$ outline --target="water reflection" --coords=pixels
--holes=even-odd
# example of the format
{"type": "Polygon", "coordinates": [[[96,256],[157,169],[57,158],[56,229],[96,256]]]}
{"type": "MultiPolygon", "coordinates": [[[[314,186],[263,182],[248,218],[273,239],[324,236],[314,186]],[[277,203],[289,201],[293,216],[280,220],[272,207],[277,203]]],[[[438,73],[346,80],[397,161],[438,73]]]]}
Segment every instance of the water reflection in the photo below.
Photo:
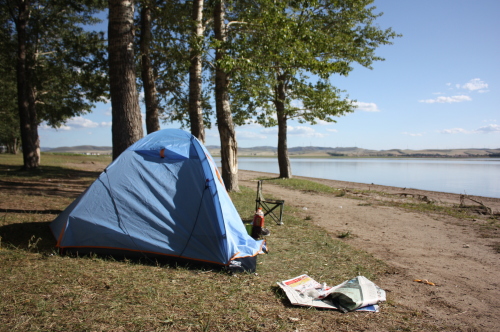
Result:
{"type": "MultiPolygon", "coordinates": [[[[454,159],[379,159],[375,158],[357,159],[314,159],[291,159],[292,173],[295,175],[364,183],[372,183],[393,186],[456,193],[464,193],[475,195],[500,198],[500,158],[454,159]]],[[[253,158],[239,157],[239,169],[276,173],[279,172],[277,158],[253,158]]]]}

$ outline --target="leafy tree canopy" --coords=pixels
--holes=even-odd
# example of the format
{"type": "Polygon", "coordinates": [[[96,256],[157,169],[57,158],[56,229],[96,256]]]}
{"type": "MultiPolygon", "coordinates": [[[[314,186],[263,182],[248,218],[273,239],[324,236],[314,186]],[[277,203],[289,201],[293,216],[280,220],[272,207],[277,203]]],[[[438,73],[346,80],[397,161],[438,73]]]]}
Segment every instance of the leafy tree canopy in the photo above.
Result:
{"type": "Polygon", "coordinates": [[[8,146],[9,152],[15,153],[20,143],[20,135],[19,118],[17,108],[16,78],[15,67],[16,52],[15,43],[12,37],[11,27],[6,23],[7,13],[1,14],[3,24],[0,25],[0,92],[0,119],[0,145],[8,146]]]}
{"type": "MultiPolygon", "coordinates": [[[[212,106],[210,102],[211,95],[211,77],[206,73],[210,66],[206,38],[195,38],[192,34],[192,25],[196,23],[191,19],[192,1],[171,1],[155,3],[145,0],[139,3],[140,6],[150,6],[152,10],[152,36],[150,52],[151,61],[155,72],[156,84],[160,106],[161,116],[164,122],[179,122],[184,127],[189,127],[188,103],[189,99],[189,82],[190,48],[195,48],[201,53],[204,66],[202,100],[204,123],[207,128],[211,127],[212,106]]],[[[209,13],[204,13],[204,25],[208,24],[209,13]]],[[[140,33],[135,34],[138,38],[140,33]]],[[[140,55],[140,51],[135,53],[140,55]]]]}
{"type": "Polygon", "coordinates": [[[378,46],[391,44],[390,40],[398,36],[392,29],[380,29],[374,22],[381,14],[376,14],[371,0],[330,0],[294,1],[244,0],[238,2],[234,9],[240,23],[234,25],[231,42],[233,51],[225,62],[226,67],[233,70],[235,83],[233,87],[236,117],[240,123],[244,122],[246,114],[257,116],[257,120],[263,125],[272,126],[276,125],[274,104],[277,100],[276,88],[282,84],[285,99],[279,101],[285,103],[286,119],[296,118],[302,121],[314,124],[316,120],[335,121],[332,117],[354,111],[353,101],[342,95],[344,91],[333,86],[329,80],[333,74],[347,76],[353,69],[352,64],[357,63],[370,69],[374,61],[385,60],[374,53],[378,46]]]}
{"type": "MultiPolygon", "coordinates": [[[[46,121],[50,126],[57,127],[71,117],[91,111],[94,103],[105,100],[108,91],[105,41],[103,32],[89,31],[84,27],[100,22],[94,15],[106,7],[106,2],[101,0],[81,0],[77,1],[59,0],[34,0],[27,2],[29,14],[28,23],[26,27],[26,46],[28,77],[27,78],[36,91],[36,102],[37,114],[39,121],[46,121]]],[[[19,2],[0,0],[0,8],[5,12],[10,14],[7,22],[12,40],[17,40],[15,25],[20,13],[19,2]]]]}

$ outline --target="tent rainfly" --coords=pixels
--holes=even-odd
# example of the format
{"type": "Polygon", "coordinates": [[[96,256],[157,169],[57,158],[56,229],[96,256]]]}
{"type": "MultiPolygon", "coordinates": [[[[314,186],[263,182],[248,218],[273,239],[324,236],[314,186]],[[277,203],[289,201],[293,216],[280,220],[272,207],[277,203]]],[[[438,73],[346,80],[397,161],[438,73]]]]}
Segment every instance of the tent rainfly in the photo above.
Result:
{"type": "Polygon", "coordinates": [[[194,136],[182,130],[166,129],[152,133],[132,145],[107,167],[94,183],[63,211],[50,225],[57,242],[56,246],[62,251],[105,254],[122,254],[126,256],[171,257],[218,264],[237,271],[255,271],[257,254],[266,252],[266,241],[257,241],[249,236],[239,215],[225,189],[222,179],[215,163],[208,151],[194,136]]]}

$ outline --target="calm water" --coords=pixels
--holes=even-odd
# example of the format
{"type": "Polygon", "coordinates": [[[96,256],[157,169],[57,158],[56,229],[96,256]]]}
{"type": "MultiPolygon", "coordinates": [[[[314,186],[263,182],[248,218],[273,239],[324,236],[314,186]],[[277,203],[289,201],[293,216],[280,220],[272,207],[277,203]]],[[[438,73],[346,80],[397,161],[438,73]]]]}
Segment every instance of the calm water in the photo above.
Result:
{"type": "MultiPolygon", "coordinates": [[[[359,159],[291,159],[292,175],[367,183],[445,192],[500,198],[500,158],[468,159],[381,159],[374,158],[359,159]]],[[[278,166],[276,158],[250,158],[240,157],[239,162],[239,169],[275,173],[279,173],[278,166]]]]}

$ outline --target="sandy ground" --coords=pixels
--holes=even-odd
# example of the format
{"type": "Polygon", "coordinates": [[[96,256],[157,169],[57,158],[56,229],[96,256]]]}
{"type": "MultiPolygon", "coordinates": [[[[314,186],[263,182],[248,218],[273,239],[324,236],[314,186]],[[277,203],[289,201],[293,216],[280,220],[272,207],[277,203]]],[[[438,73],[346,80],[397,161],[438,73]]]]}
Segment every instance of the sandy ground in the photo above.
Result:
{"type": "MultiPolygon", "coordinates": [[[[491,246],[498,242],[498,238],[482,238],[469,223],[487,223],[486,217],[479,216],[473,221],[458,220],[447,216],[406,211],[400,208],[366,203],[388,199],[383,196],[350,198],[327,195],[306,193],[296,190],[291,190],[275,185],[264,183],[264,194],[285,200],[285,214],[287,206],[294,206],[304,211],[304,216],[310,216],[312,222],[322,227],[334,236],[349,231],[353,236],[343,240],[368,252],[392,266],[395,273],[385,274],[377,283],[381,287],[387,291],[388,299],[393,304],[406,307],[422,313],[422,319],[429,320],[438,326],[448,327],[452,326],[461,331],[500,331],[500,255],[491,246]],[[436,286],[415,282],[414,279],[425,279],[436,284],[436,286]]],[[[306,178],[339,188],[356,189],[369,189],[389,193],[403,193],[424,196],[433,201],[458,204],[460,200],[459,195],[443,193],[329,180],[306,178]]],[[[240,184],[253,188],[257,185],[252,179],[262,176],[276,177],[276,174],[239,171],[240,184]]],[[[483,203],[495,211],[500,211],[500,199],[488,198],[479,198],[483,203]]]]}

